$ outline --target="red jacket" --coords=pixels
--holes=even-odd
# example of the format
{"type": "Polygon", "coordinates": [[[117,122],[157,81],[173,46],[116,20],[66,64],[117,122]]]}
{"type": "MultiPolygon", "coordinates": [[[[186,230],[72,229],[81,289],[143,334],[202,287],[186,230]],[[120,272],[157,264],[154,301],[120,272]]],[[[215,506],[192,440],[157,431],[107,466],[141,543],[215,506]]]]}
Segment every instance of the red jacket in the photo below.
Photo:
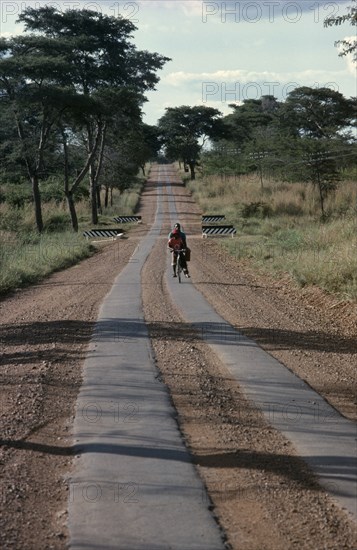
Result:
{"type": "Polygon", "coordinates": [[[168,242],[168,246],[173,250],[181,250],[185,248],[184,242],[182,238],[178,235],[177,237],[175,236],[171,237],[168,242]]]}

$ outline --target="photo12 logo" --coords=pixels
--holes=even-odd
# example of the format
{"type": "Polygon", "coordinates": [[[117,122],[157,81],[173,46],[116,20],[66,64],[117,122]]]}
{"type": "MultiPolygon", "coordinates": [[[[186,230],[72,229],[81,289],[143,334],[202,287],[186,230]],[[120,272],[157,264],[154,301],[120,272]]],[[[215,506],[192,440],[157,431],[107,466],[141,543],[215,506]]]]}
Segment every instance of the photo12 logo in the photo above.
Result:
{"type": "Polygon", "coordinates": [[[304,14],[312,16],[315,23],[319,23],[327,18],[334,17],[339,13],[340,7],[337,2],[314,2],[306,0],[291,2],[270,0],[261,2],[256,1],[224,2],[220,2],[206,1],[202,3],[202,23],[208,23],[217,19],[222,23],[247,23],[254,24],[264,20],[268,21],[272,23],[279,18],[290,24],[295,24],[301,21],[304,14]]]}
{"type": "Polygon", "coordinates": [[[83,2],[57,1],[43,2],[24,2],[4,1],[0,3],[1,25],[0,31],[5,31],[3,24],[15,23],[19,15],[23,13],[28,8],[38,9],[45,6],[53,8],[60,12],[64,12],[70,10],[84,10],[93,11],[111,16],[124,18],[129,20],[133,23],[138,23],[139,4],[137,2],[127,1],[110,3],[105,6],[100,2],[93,2],[89,1],[83,2]]]}
{"type": "MultiPolygon", "coordinates": [[[[293,82],[281,83],[276,81],[268,82],[248,82],[244,83],[238,82],[222,82],[208,81],[202,83],[202,102],[205,103],[209,101],[219,101],[223,103],[232,102],[240,102],[249,99],[259,99],[264,96],[273,96],[279,99],[285,100],[289,94],[295,89],[305,85],[297,82],[293,82]]],[[[335,82],[328,82],[322,85],[316,82],[310,87],[315,88],[328,88],[334,91],[339,91],[339,85],[335,82]]]]}

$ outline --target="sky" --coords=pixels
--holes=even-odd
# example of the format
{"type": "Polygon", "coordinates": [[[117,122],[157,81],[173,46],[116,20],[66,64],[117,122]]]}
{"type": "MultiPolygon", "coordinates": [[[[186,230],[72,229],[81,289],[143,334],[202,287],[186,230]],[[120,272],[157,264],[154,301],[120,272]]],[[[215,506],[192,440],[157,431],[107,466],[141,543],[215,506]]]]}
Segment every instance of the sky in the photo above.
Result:
{"type": "Polygon", "coordinates": [[[339,57],[335,41],[353,36],[356,28],[348,24],[337,27],[324,28],[323,21],[328,16],[344,14],[351,1],[269,0],[255,1],[245,0],[233,2],[185,0],[92,1],[72,0],[45,2],[2,0],[0,6],[0,35],[5,37],[23,30],[15,21],[26,6],[52,5],[63,11],[68,8],[96,10],[116,17],[120,15],[131,20],[137,28],[133,35],[133,41],[138,49],[159,53],[171,59],[158,74],[160,78],[155,90],[147,94],[148,101],[143,106],[144,122],[154,125],[165,112],[165,108],[186,105],[204,105],[217,108],[224,115],[233,111],[228,104],[239,103],[248,98],[256,99],[268,93],[283,102],[290,91],[298,86],[329,87],[340,92],[346,97],[357,96],[356,66],[350,57],[339,57]]]}

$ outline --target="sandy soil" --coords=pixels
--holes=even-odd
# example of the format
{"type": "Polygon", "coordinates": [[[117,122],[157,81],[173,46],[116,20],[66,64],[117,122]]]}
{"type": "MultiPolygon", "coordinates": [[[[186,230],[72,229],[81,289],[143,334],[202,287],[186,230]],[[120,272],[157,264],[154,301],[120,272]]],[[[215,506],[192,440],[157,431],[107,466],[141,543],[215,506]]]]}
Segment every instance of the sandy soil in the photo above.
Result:
{"type": "MultiPolygon", "coordinates": [[[[102,245],[98,254],[74,267],[55,274],[36,286],[17,292],[0,302],[0,322],[2,353],[0,360],[0,489],[0,548],[32,549],[66,548],[68,539],[66,527],[68,488],[66,480],[71,474],[72,454],[71,429],[85,352],[101,302],[153,219],[155,208],[154,184],[149,181],[139,206],[144,223],[131,231],[128,239],[102,245]]],[[[287,548],[336,549],[357,547],[357,529],[318,485],[308,469],[296,455],[290,443],[266,424],[260,413],[245,397],[226,369],[180,317],[170,299],[163,278],[166,262],[164,240],[169,228],[168,221],[143,270],[143,302],[158,367],[178,411],[181,429],[209,493],[208,502],[227,534],[228,545],[235,549],[274,549],[287,548]]],[[[356,418],[356,305],[340,303],[315,289],[300,291],[287,278],[277,282],[258,275],[246,264],[239,264],[220,251],[215,241],[200,239],[200,210],[177,178],[173,188],[192,251],[191,273],[193,281],[223,317],[259,343],[317,390],[347,417],[356,418]]]]}

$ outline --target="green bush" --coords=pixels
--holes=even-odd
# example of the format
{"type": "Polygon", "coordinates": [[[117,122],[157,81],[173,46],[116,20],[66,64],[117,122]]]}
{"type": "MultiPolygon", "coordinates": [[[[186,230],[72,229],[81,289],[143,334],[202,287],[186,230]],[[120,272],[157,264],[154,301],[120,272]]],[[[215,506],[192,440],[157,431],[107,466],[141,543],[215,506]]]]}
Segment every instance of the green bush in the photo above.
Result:
{"type": "Polygon", "coordinates": [[[273,240],[279,247],[282,251],[290,251],[300,249],[303,243],[303,238],[302,234],[298,230],[290,229],[281,229],[274,234],[273,240]]]}
{"type": "MultiPolygon", "coordinates": [[[[64,184],[62,179],[57,176],[51,176],[46,180],[41,182],[40,186],[41,196],[43,203],[54,201],[57,205],[58,204],[66,200],[64,189],[64,184]]],[[[74,196],[76,201],[89,197],[89,192],[88,185],[83,181],[76,190],[74,196]]]]}
{"type": "Polygon", "coordinates": [[[56,176],[52,176],[41,183],[40,186],[41,198],[43,202],[48,202],[53,201],[57,204],[61,202],[65,199],[64,188],[63,183],[56,176]]]}
{"type": "Polygon", "coordinates": [[[9,231],[16,231],[21,224],[22,220],[22,212],[20,208],[9,208],[2,212],[0,218],[0,230],[9,231]]]}
{"type": "Polygon", "coordinates": [[[272,207],[268,204],[264,202],[250,202],[241,206],[241,217],[246,218],[252,217],[263,218],[268,217],[272,215],[272,207]]]}
{"type": "Polygon", "coordinates": [[[70,229],[70,218],[67,212],[60,213],[58,212],[53,214],[46,220],[45,227],[45,231],[48,233],[62,232],[70,229]]]}
{"type": "Polygon", "coordinates": [[[12,208],[23,208],[27,204],[31,203],[33,201],[31,189],[28,184],[14,184],[6,186],[5,191],[5,202],[12,208]]]}

